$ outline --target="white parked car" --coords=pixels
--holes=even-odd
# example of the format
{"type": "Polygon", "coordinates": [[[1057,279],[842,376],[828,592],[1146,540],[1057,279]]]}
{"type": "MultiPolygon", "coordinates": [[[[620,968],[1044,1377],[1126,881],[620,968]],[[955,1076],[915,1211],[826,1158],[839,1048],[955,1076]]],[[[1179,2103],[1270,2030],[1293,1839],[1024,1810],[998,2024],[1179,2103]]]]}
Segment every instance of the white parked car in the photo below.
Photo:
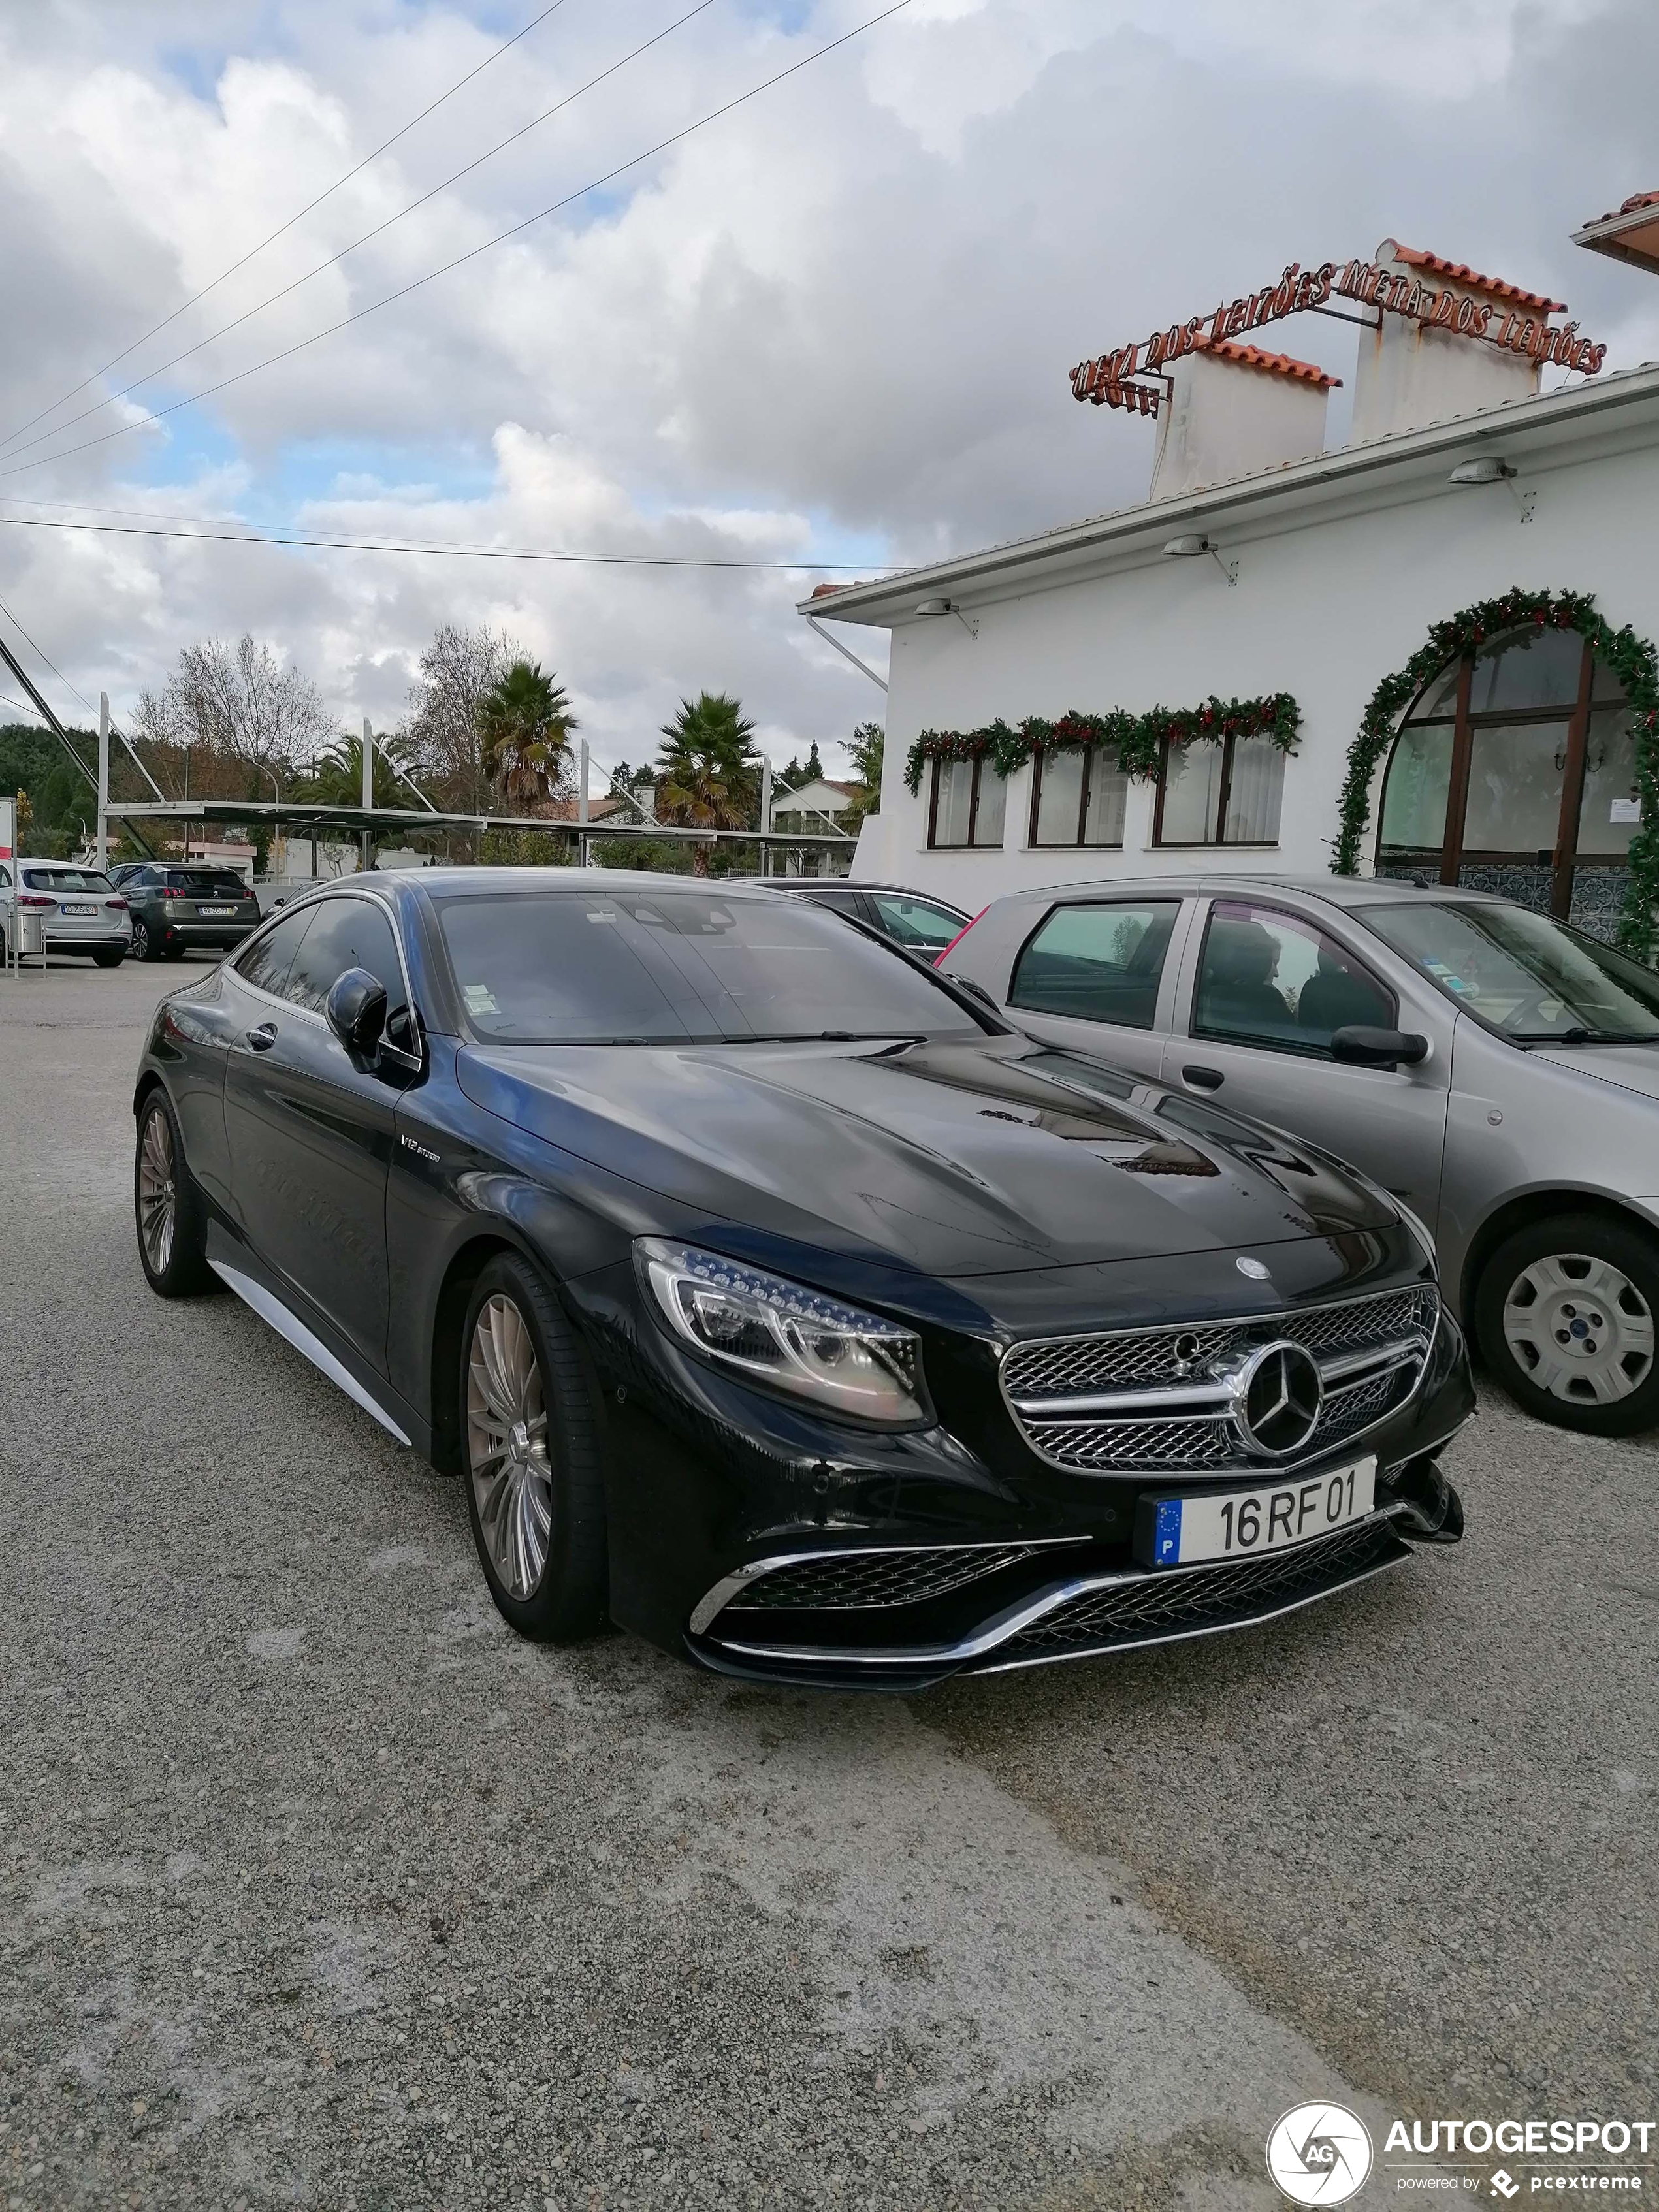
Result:
{"type": "Polygon", "coordinates": [[[0,862],[0,945],[9,954],[15,908],[37,910],[41,915],[45,944],[49,955],[77,954],[90,957],[99,967],[118,967],[131,948],[131,923],[128,902],[104,873],[94,868],[70,863],[25,859],[15,864],[21,883],[13,883],[11,866],[0,862]]]}

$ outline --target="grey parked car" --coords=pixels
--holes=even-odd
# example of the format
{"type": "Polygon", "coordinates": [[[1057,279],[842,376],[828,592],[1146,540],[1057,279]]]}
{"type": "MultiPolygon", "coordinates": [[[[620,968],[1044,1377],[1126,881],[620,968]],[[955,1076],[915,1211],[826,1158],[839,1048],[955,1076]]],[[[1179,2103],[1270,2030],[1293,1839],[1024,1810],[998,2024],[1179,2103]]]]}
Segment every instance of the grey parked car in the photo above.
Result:
{"type": "Polygon", "coordinates": [[[48,955],[76,954],[88,957],[100,967],[118,967],[132,945],[129,902],[105,874],[94,867],[26,858],[15,863],[21,884],[13,884],[10,867],[0,862],[0,959],[9,951],[15,905],[39,912],[48,955]]]}
{"type": "Polygon", "coordinates": [[[1352,1163],[1413,1210],[1437,1237],[1444,1287],[1502,1385],[1539,1417],[1595,1433],[1626,1433],[1659,1424],[1659,975],[1548,916],[1483,893],[1389,881],[1206,876],[1073,884],[1016,894],[993,902],[941,963],[947,972],[982,989],[1030,1033],[1099,1055],[1170,1088],[1288,1129],[1352,1163]]]}

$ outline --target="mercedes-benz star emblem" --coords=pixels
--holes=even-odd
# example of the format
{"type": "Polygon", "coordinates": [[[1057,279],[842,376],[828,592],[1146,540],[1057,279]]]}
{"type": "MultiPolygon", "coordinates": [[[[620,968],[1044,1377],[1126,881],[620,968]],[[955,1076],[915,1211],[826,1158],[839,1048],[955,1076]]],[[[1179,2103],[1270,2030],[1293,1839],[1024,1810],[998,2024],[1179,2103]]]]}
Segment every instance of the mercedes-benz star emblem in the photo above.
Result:
{"type": "Polygon", "coordinates": [[[1263,1347],[1252,1357],[1238,1376],[1237,1413],[1247,1445],[1264,1455],[1284,1458],[1306,1445],[1319,1422],[1324,1389],[1319,1368],[1310,1354],[1298,1344],[1281,1340],[1263,1347]]]}

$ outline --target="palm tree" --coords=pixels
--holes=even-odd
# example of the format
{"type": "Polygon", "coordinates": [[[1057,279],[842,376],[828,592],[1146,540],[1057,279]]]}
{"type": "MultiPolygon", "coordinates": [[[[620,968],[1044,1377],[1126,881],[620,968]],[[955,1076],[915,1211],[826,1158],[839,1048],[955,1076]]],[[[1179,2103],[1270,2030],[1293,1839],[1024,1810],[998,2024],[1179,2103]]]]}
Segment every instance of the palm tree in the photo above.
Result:
{"type": "Polygon", "coordinates": [[[878,811],[883,773],[885,729],[880,724],[866,723],[857,726],[847,747],[861,794],[858,811],[860,817],[878,811]]]}
{"type": "Polygon", "coordinates": [[[538,665],[520,659],[512,664],[483,698],[478,717],[486,767],[503,799],[526,803],[547,797],[558,782],[568,754],[570,734],[579,726],[562,688],[538,665]]]}
{"type": "MultiPolygon", "coordinates": [[[[343,732],[313,762],[294,789],[294,795],[309,803],[356,808],[362,804],[362,741],[360,736],[343,732]]],[[[373,802],[376,807],[413,809],[420,804],[403,775],[415,774],[418,764],[412,747],[401,734],[391,733],[374,738],[373,802]]]]}
{"type": "MultiPolygon", "coordinates": [[[[663,726],[658,767],[657,810],[659,819],[684,826],[717,830],[751,829],[757,817],[760,784],[758,759],[752,750],[753,724],[744,717],[737,699],[703,691],[694,703],[684,699],[673,720],[663,726]]],[[[693,872],[700,877],[708,874],[708,847],[699,843],[693,848],[693,872]]]]}

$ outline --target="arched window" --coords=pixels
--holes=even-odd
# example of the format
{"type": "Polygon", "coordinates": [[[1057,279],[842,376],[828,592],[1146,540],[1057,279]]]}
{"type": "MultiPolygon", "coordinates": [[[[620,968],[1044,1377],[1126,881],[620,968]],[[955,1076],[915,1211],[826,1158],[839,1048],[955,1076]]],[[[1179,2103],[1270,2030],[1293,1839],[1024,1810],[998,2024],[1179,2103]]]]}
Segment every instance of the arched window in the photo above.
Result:
{"type": "Polygon", "coordinates": [[[1401,725],[1386,775],[1376,852],[1379,875],[1425,874],[1443,883],[1497,891],[1611,941],[1626,886],[1627,850],[1639,819],[1633,731],[1621,687],[1577,632],[1527,628],[1492,640],[1475,654],[1454,663],[1427,685],[1401,725]]]}

